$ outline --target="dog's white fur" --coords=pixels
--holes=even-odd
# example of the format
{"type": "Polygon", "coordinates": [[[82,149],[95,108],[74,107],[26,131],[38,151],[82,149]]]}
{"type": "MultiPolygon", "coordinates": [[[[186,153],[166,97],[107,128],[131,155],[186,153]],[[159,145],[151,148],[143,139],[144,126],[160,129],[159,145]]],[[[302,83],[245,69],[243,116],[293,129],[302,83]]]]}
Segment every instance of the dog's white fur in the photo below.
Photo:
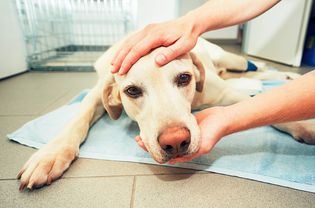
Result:
{"type": "MultiPolygon", "coordinates": [[[[118,119],[123,107],[129,117],[137,122],[140,128],[140,135],[146,147],[154,159],[161,164],[170,159],[160,146],[157,139],[159,134],[166,128],[170,126],[181,126],[187,128],[191,135],[191,142],[187,153],[192,154],[199,149],[199,129],[195,119],[191,113],[191,109],[201,106],[229,105],[240,101],[249,97],[230,88],[218,75],[227,69],[231,69],[243,71],[247,68],[247,61],[242,57],[225,51],[221,48],[200,38],[195,48],[189,53],[182,56],[162,67],[155,66],[154,56],[160,49],[155,50],[140,59],[131,69],[127,75],[121,76],[110,74],[111,66],[110,62],[121,43],[117,44],[109,49],[96,61],[95,66],[99,78],[97,83],[83,100],[78,113],[57,137],[34,154],[25,164],[18,175],[21,180],[20,191],[26,187],[30,189],[50,183],[61,176],[78,154],[80,145],[84,140],[91,125],[106,111],[112,119],[118,119]],[[176,86],[176,77],[182,73],[191,74],[191,82],[186,86],[176,86]],[[143,90],[143,95],[135,99],[127,95],[125,91],[130,86],[137,86],[143,90]]],[[[302,123],[279,124],[275,127],[292,135],[298,139],[302,139],[310,143],[314,142],[315,134],[313,126],[305,120],[306,124],[302,123]]],[[[284,78],[288,77],[284,74],[284,78]]]]}

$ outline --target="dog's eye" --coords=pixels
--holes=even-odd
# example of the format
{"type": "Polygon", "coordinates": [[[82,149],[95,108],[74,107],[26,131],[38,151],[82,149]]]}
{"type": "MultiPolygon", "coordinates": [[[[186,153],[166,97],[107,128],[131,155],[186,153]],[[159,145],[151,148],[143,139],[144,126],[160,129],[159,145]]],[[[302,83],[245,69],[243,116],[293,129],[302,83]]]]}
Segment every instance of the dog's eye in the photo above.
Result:
{"type": "Polygon", "coordinates": [[[141,88],[134,86],[129,86],[131,87],[127,87],[124,91],[126,95],[127,94],[129,97],[133,98],[137,98],[141,96],[142,95],[142,91],[141,88]]]}
{"type": "Polygon", "coordinates": [[[176,79],[177,86],[184,87],[182,86],[186,86],[190,83],[191,79],[191,75],[187,73],[183,73],[183,74],[178,75],[176,79]]]}

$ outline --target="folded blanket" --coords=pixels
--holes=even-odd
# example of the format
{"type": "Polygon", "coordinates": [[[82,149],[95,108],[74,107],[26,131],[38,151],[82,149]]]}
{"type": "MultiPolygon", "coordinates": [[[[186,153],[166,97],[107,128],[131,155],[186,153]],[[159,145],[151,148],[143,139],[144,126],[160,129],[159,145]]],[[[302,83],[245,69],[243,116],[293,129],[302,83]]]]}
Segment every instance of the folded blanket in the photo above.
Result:
{"type": "MultiPolygon", "coordinates": [[[[270,126],[252,129],[227,136],[221,140],[209,154],[196,159],[190,162],[173,165],[176,167],[188,168],[226,174],[284,186],[315,193],[315,146],[308,145],[299,143],[293,140],[289,135],[279,132],[270,126]]],[[[125,113],[116,121],[112,121],[106,114],[97,122],[96,122],[90,130],[85,143],[81,146],[79,157],[146,163],[157,164],[153,159],[136,144],[134,138],[139,132],[137,124],[129,119],[125,113]]],[[[39,148],[50,141],[60,130],[77,112],[79,104],[88,91],[84,90],[67,105],[27,123],[22,127],[16,131],[8,135],[9,139],[13,140],[28,146],[39,148]]],[[[268,86],[273,85],[277,85],[277,82],[272,83],[268,81],[268,86]]],[[[166,163],[165,166],[171,166],[166,163]]]]}

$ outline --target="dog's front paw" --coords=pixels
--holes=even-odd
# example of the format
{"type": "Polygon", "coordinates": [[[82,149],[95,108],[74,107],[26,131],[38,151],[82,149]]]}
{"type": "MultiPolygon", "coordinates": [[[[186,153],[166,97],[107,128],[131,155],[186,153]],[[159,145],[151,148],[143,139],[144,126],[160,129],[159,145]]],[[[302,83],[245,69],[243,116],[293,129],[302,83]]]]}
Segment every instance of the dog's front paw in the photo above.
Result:
{"type": "Polygon", "coordinates": [[[75,148],[64,145],[56,145],[48,144],[41,149],[34,153],[30,158],[24,165],[18,174],[17,178],[20,179],[20,185],[19,190],[22,191],[26,187],[31,190],[34,188],[38,188],[44,185],[49,185],[53,181],[61,176],[65,170],[69,167],[71,163],[76,157],[78,152],[75,148]]]}

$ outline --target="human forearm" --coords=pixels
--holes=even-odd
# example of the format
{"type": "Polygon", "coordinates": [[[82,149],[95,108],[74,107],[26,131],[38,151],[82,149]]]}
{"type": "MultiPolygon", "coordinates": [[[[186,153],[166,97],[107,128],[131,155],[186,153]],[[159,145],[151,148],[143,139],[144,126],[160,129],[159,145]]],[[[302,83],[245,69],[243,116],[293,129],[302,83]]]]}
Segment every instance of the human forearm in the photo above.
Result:
{"type": "Polygon", "coordinates": [[[305,119],[315,117],[315,70],[283,86],[279,87],[236,104],[230,106],[224,107],[224,112],[227,118],[226,123],[225,135],[247,129],[260,126],[305,119]]]}
{"type": "Polygon", "coordinates": [[[200,7],[186,14],[183,18],[185,18],[189,21],[194,21],[194,23],[200,32],[201,34],[207,31],[218,29],[229,26],[243,23],[263,13],[280,1],[278,0],[272,0],[268,1],[258,0],[210,0],[200,7]]]}

